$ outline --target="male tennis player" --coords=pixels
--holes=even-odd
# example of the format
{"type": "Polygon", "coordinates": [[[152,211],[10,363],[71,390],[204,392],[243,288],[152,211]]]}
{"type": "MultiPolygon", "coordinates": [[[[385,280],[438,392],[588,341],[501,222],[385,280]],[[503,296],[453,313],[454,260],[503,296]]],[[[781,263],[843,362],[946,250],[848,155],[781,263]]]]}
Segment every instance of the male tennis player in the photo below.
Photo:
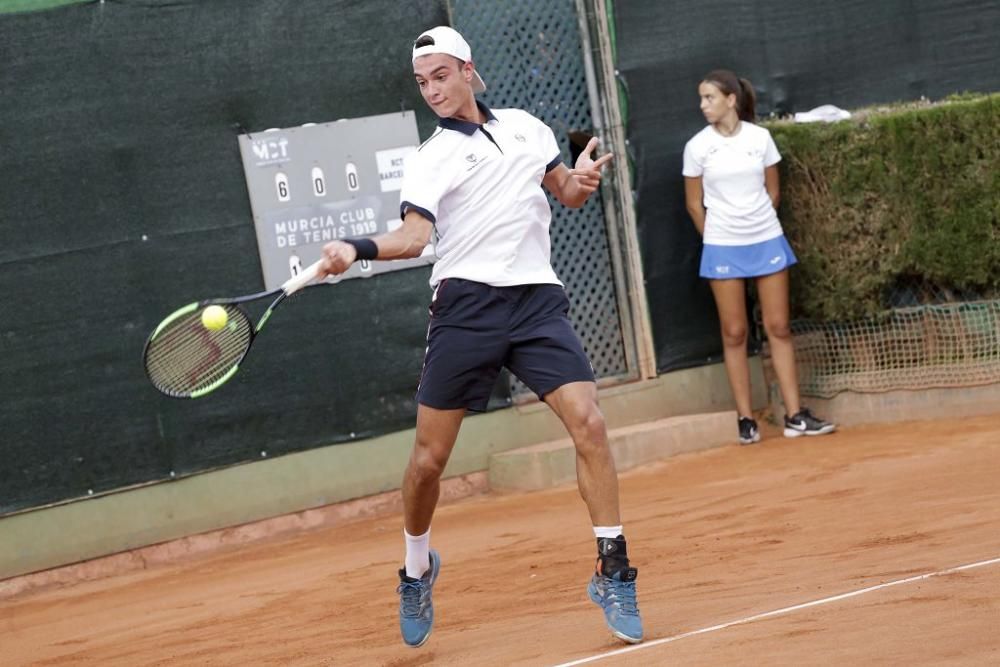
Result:
{"type": "Polygon", "coordinates": [[[400,625],[404,643],[416,647],[427,641],[433,625],[432,590],[441,568],[441,556],[429,547],[430,524],[439,496],[439,483],[467,410],[483,411],[501,368],[505,366],[552,408],[565,425],[576,446],[578,486],[592,519],[598,552],[596,570],[587,588],[590,599],[602,608],[608,625],[616,637],[634,644],[644,637],[635,594],[636,568],[630,567],[620,519],[617,476],[598,399],[593,369],[567,317],[570,302],[550,263],[550,209],[542,185],[566,206],[578,209],[599,186],[602,167],[613,155],[591,159],[598,142],[593,138],[571,170],[562,163],[558,145],[550,128],[526,112],[514,109],[491,109],[474,98],[486,88],[472,61],[470,47],[459,33],[448,27],[436,27],[419,35],[412,50],[413,71],[422,96],[441,121],[434,134],[406,159],[401,197],[402,227],[373,239],[347,239],[325,245],[323,275],[343,273],[356,259],[397,259],[418,257],[436,231],[436,261],[430,280],[433,291],[424,364],[417,393],[416,440],[403,481],[405,564],[399,573],[400,625]]]}

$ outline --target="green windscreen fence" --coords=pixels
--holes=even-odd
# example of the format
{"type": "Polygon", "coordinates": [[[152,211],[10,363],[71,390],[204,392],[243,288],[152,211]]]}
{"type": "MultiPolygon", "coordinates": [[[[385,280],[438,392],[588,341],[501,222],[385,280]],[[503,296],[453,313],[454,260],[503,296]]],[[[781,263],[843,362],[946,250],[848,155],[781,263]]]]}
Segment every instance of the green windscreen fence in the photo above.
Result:
{"type": "Polygon", "coordinates": [[[91,2],[94,0],[0,0],[0,14],[9,13],[36,11],[72,4],[81,4],[91,2]]]}
{"type": "Polygon", "coordinates": [[[150,387],[142,371],[141,354],[146,335],[169,311],[199,298],[256,292],[263,287],[255,233],[237,142],[237,128],[253,131],[413,109],[424,137],[435,122],[420,99],[409,64],[412,39],[424,28],[448,22],[445,2],[400,3],[387,0],[214,0],[210,2],[126,1],[85,3],[0,15],[0,184],[0,411],[0,514],[412,426],[430,296],[426,268],[307,289],[277,311],[238,376],[212,397],[199,401],[168,400],[150,387]]]}
{"type": "MultiPolygon", "coordinates": [[[[162,397],[146,383],[139,358],[146,335],[165,314],[198,298],[252,292],[263,288],[257,245],[236,133],[413,109],[423,138],[436,122],[419,97],[409,66],[411,40],[424,28],[449,22],[446,0],[412,2],[325,0],[126,0],[74,3],[14,0],[0,5],[0,291],[0,514],[411,427],[430,297],[426,267],[309,289],[279,309],[237,377],[206,400],[183,402],[162,397]]],[[[728,66],[755,82],[761,113],[802,111],[828,102],[846,108],[960,91],[1000,91],[999,4],[991,1],[786,2],[614,2],[618,69],[628,96],[628,134],[633,157],[639,233],[659,370],[674,369],[719,360],[721,348],[712,296],[696,274],[700,243],[684,212],[680,157],[685,142],[702,126],[695,86],[708,69],[728,66]]],[[[550,35],[544,21],[523,29],[550,35]]]]}
{"type": "Polygon", "coordinates": [[[866,0],[776,2],[732,0],[718,2],[622,0],[613,3],[619,73],[628,97],[627,133],[635,156],[635,190],[640,243],[659,370],[697,365],[721,357],[721,347],[715,308],[707,284],[698,277],[701,242],[685,211],[681,168],[684,143],[705,125],[696,91],[701,77],[714,68],[729,68],[752,81],[758,93],[758,115],[785,114],[831,104],[847,109],[926,96],[934,100],[960,91],[1000,91],[999,3],[994,0],[887,0],[879,3],[866,0]]]}

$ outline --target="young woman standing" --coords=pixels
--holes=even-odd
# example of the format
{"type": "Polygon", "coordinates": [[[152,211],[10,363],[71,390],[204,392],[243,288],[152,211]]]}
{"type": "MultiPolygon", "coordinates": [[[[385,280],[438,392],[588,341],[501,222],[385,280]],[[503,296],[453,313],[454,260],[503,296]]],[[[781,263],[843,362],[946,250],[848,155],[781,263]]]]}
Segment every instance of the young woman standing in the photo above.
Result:
{"type": "Polygon", "coordinates": [[[699,274],[710,282],[719,315],[727,373],[737,406],[740,443],[749,444],[760,440],[759,430],[751,412],[750,372],[746,346],[748,323],[744,281],[754,279],[774,365],[785,407],[784,436],[823,435],[835,431],[835,425],[818,418],[800,404],[796,366],[790,329],[788,268],[798,261],[784,236],[776,211],[779,203],[779,174],[777,164],[781,158],[768,130],[754,124],[756,97],[750,82],[725,69],[710,72],[699,85],[700,108],[708,124],[685,145],[683,165],[687,209],[704,242],[699,274]]]}

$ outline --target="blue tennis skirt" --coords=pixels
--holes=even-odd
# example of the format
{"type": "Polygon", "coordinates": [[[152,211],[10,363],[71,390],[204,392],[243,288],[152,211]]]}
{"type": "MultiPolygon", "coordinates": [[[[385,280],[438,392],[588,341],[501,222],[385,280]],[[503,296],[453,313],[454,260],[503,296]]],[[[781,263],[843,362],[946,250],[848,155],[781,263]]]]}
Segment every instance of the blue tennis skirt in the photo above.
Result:
{"type": "Polygon", "coordinates": [[[772,239],[749,245],[736,246],[703,244],[699,276],[710,279],[727,279],[760,277],[779,272],[797,263],[797,258],[783,234],[772,239]]]}

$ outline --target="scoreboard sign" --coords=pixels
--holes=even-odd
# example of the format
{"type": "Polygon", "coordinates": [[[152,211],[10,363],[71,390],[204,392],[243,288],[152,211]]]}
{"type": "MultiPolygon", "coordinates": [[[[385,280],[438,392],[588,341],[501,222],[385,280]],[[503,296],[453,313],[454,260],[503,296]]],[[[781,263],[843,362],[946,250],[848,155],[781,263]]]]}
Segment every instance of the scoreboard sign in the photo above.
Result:
{"type": "MultiPolygon", "coordinates": [[[[404,157],[420,145],[414,113],[408,111],[239,135],[239,145],[252,209],[266,290],[275,289],[306,266],[320,258],[322,247],[330,241],[350,237],[371,237],[400,227],[399,203],[404,157]]],[[[328,282],[427,265],[434,260],[433,247],[429,244],[420,258],[379,262],[359,261],[346,273],[328,282]]]]}

